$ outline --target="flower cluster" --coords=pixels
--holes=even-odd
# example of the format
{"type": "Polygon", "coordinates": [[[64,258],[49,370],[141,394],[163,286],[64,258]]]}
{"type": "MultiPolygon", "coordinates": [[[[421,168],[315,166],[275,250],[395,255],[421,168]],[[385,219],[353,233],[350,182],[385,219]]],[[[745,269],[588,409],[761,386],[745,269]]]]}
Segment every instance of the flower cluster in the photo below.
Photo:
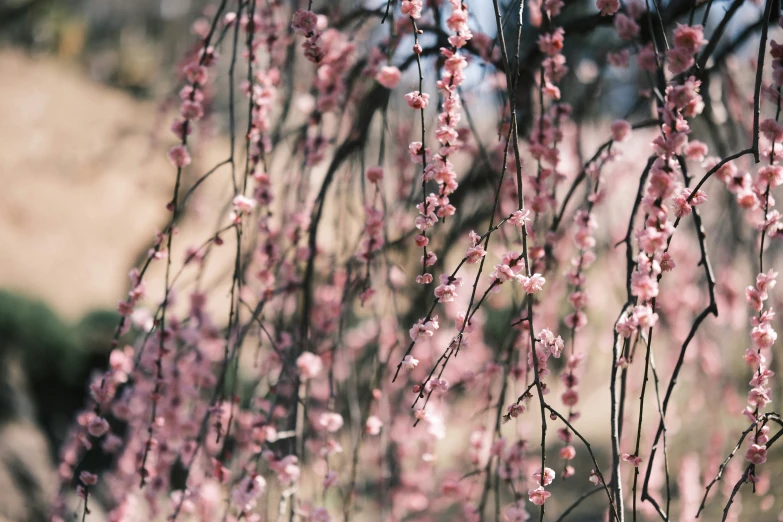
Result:
{"type": "Polygon", "coordinates": [[[745,362],[753,371],[753,377],[750,382],[751,388],[748,394],[748,405],[744,412],[751,420],[755,421],[761,411],[771,402],[769,380],[774,374],[767,366],[768,357],[764,354],[771,349],[777,338],[777,334],[772,325],[776,314],[771,308],[764,309],[764,304],[769,297],[769,293],[776,285],[777,272],[771,270],[765,273],[758,274],[755,285],[747,287],[745,294],[747,302],[755,314],[751,320],[752,329],[750,335],[752,346],[745,351],[745,362]]]}
{"type": "Polygon", "coordinates": [[[674,46],[668,52],[669,69],[671,73],[676,75],[685,72],[694,65],[694,56],[707,41],[704,38],[702,25],[688,25],[678,24],[674,32],[674,36],[673,40],[674,46]]]}

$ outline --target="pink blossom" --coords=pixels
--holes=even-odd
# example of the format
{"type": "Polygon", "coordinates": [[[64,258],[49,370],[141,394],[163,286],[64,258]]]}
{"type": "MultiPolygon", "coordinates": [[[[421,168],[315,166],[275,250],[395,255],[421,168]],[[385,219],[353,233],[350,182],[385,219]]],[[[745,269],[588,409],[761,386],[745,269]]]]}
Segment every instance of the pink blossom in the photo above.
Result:
{"type": "Polygon", "coordinates": [[[766,446],[762,445],[755,444],[751,444],[748,448],[745,455],[745,459],[750,462],[756,465],[760,465],[765,463],[767,459],[767,450],[766,446]]]}
{"type": "Polygon", "coordinates": [[[518,210],[513,213],[509,219],[511,223],[518,227],[524,226],[526,222],[530,221],[530,212],[527,208],[522,210],[518,210]]]}
{"type": "Polygon", "coordinates": [[[533,475],[533,477],[538,484],[542,486],[546,486],[551,484],[554,480],[556,476],[555,471],[550,468],[544,468],[543,478],[542,480],[542,475],[540,467],[533,475]]]}
{"type": "Polygon", "coordinates": [[[400,81],[401,73],[397,67],[391,66],[382,66],[376,75],[375,80],[387,89],[392,89],[396,88],[400,81]]]}
{"type": "Polygon", "coordinates": [[[94,474],[87,471],[82,471],[79,476],[80,480],[85,486],[89,486],[97,484],[98,479],[97,475],[94,474]]]}
{"type": "Polygon", "coordinates": [[[109,423],[104,419],[95,415],[90,421],[87,427],[89,433],[94,437],[101,437],[106,434],[109,430],[109,423]]]}
{"type": "Polygon", "coordinates": [[[365,430],[367,434],[372,435],[377,435],[380,433],[383,423],[380,418],[374,415],[367,418],[365,425],[365,430]]]}
{"type": "Polygon", "coordinates": [[[467,250],[465,258],[467,263],[472,264],[478,263],[487,253],[481,245],[477,245],[472,247],[467,250]]]}
{"type": "Polygon", "coordinates": [[[403,359],[401,364],[403,369],[408,370],[412,370],[418,365],[419,361],[410,355],[405,355],[403,359]]]}
{"type": "Polygon", "coordinates": [[[423,337],[433,337],[434,331],[439,328],[438,318],[437,314],[430,319],[425,318],[420,320],[411,328],[409,333],[412,341],[416,342],[423,337]]]}
{"type": "Polygon", "coordinates": [[[630,123],[624,120],[617,120],[612,123],[611,128],[612,136],[614,141],[619,142],[625,141],[629,138],[631,131],[631,127],[630,123]]]}
{"type": "Polygon", "coordinates": [[[654,312],[650,306],[638,305],[633,308],[634,322],[641,328],[645,329],[654,327],[658,319],[658,315],[654,312]]]}
{"type": "Polygon", "coordinates": [[[318,18],[316,14],[310,11],[299,9],[293,15],[291,26],[295,33],[308,38],[313,35],[316,30],[318,22],[318,18]]]}
{"type": "Polygon", "coordinates": [[[379,166],[375,166],[367,169],[366,176],[368,180],[372,183],[378,183],[383,179],[384,171],[383,167],[379,166]]]}
{"type": "Polygon", "coordinates": [[[677,27],[674,31],[673,40],[675,47],[679,48],[692,55],[699,51],[699,49],[708,42],[704,37],[702,25],[686,25],[677,23],[677,27]]]}
{"type": "Polygon", "coordinates": [[[425,387],[425,391],[430,392],[436,391],[442,394],[449,390],[450,384],[446,379],[434,377],[428,381],[425,387]]]}
{"type": "Polygon", "coordinates": [[[298,458],[293,455],[288,455],[279,460],[271,461],[269,465],[271,469],[277,473],[277,478],[284,486],[288,486],[299,480],[301,473],[301,469],[298,464],[298,458]]]}
{"type": "Polygon", "coordinates": [[[401,4],[401,11],[403,15],[409,16],[415,20],[421,17],[423,5],[422,0],[403,0],[401,4]]]}
{"type": "Polygon", "coordinates": [[[544,277],[540,274],[536,273],[528,278],[524,276],[520,277],[520,281],[526,293],[533,294],[538,292],[542,290],[544,285],[546,281],[544,277]]]}
{"type": "Polygon", "coordinates": [[[504,518],[506,522],[523,522],[527,521],[530,517],[524,506],[518,503],[516,503],[507,507],[504,511],[504,518]]]}
{"type": "Polygon", "coordinates": [[[613,15],[618,12],[620,8],[620,4],[619,0],[596,0],[596,7],[599,9],[602,16],[609,16],[613,15]]]}
{"type": "Polygon", "coordinates": [[[545,490],[542,486],[536,487],[538,488],[528,490],[529,500],[533,503],[540,506],[544,504],[547,499],[551,496],[551,493],[545,490]]]}
{"type": "Polygon", "coordinates": [[[546,354],[554,356],[556,358],[560,357],[565,345],[563,339],[559,336],[555,337],[554,333],[547,329],[542,329],[539,333],[537,337],[538,340],[544,348],[546,354]]]}
{"type": "Polygon", "coordinates": [[[702,162],[705,158],[709,151],[707,144],[698,140],[691,140],[686,146],[684,150],[686,156],[688,160],[702,162]]]}
{"type": "Polygon", "coordinates": [[[507,406],[507,416],[510,418],[517,418],[520,414],[524,413],[525,409],[524,405],[516,403],[507,406]]]}
{"type": "Polygon", "coordinates": [[[751,331],[751,338],[755,347],[759,349],[766,349],[771,347],[775,342],[777,338],[777,334],[773,328],[768,324],[763,324],[754,327],[751,331]]]}
{"type": "Polygon", "coordinates": [[[619,37],[624,40],[630,40],[636,37],[640,29],[638,24],[632,19],[624,14],[620,13],[615,16],[614,25],[619,37]]]}
{"type": "Polygon", "coordinates": [[[577,391],[573,389],[569,389],[564,391],[561,397],[563,404],[569,407],[575,406],[578,402],[579,396],[577,391]]]}
{"type": "Polygon", "coordinates": [[[344,422],[342,417],[339,413],[331,412],[325,412],[320,415],[319,421],[319,425],[324,428],[329,432],[333,433],[338,431],[342,427],[344,422]]]}
{"type": "Polygon", "coordinates": [[[637,467],[641,464],[642,460],[642,458],[636,455],[625,453],[621,455],[622,460],[626,462],[630,463],[634,466],[637,467]]]}
{"type": "Polygon", "coordinates": [[[669,64],[669,69],[674,76],[680,74],[691,68],[695,62],[692,53],[685,49],[678,47],[669,50],[667,55],[669,64]]]}
{"type": "Polygon", "coordinates": [[[429,98],[429,94],[425,93],[421,93],[418,91],[413,91],[406,94],[405,96],[408,106],[416,110],[420,110],[427,107],[429,98]]]}
{"type": "Polygon", "coordinates": [[[317,376],[321,372],[323,365],[321,358],[317,355],[311,352],[304,352],[297,359],[296,364],[301,376],[306,379],[311,379],[317,376]]]}
{"type": "Polygon", "coordinates": [[[199,120],[203,117],[204,113],[203,107],[200,102],[187,100],[183,101],[180,107],[180,114],[184,119],[189,120],[199,120]]]}
{"type": "Polygon", "coordinates": [[[426,273],[427,274],[417,275],[415,280],[417,284],[422,284],[424,285],[432,283],[433,279],[432,274],[426,273]]]}
{"type": "Polygon", "coordinates": [[[562,50],[564,46],[564,32],[562,28],[558,27],[554,32],[540,35],[538,39],[538,46],[541,52],[549,56],[553,56],[559,54],[562,50]]]}
{"type": "Polygon", "coordinates": [[[574,447],[569,445],[562,448],[559,453],[560,457],[566,460],[573,460],[576,456],[576,451],[574,447]]]}
{"type": "Polygon", "coordinates": [[[266,488],[266,482],[262,475],[247,475],[231,490],[231,503],[243,512],[250,512],[255,508],[258,499],[266,488]]]}
{"type": "Polygon", "coordinates": [[[237,214],[248,213],[252,211],[255,207],[257,203],[254,199],[245,196],[240,194],[233,199],[233,203],[234,209],[237,214]]]}
{"type": "Polygon", "coordinates": [[[191,163],[191,158],[185,146],[180,145],[171,148],[168,153],[169,160],[175,167],[179,168],[183,168],[191,163]]]}

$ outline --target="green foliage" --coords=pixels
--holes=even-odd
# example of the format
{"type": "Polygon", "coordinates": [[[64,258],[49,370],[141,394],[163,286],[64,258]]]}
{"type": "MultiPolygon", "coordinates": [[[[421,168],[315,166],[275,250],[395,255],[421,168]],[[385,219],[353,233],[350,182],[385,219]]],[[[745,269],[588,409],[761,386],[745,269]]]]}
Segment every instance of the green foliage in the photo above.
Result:
{"type": "Polygon", "coordinates": [[[59,369],[59,373],[66,379],[75,374],[84,363],[85,357],[84,347],[74,329],[65,323],[44,303],[5,291],[0,291],[0,354],[6,357],[13,352],[21,355],[26,374],[32,380],[36,380],[47,373],[53,365],[59,369]]]}
{"type": "Polygon", "coordinates": [[[67,324],[45,303],[0,289],[0,368],[5,368],[13,361],[20,363],[23,379],[12,379],[4,372],[0,372],[0,419],[6,420],[19,416],[34,415],[56,449],[75,413],[85,405],[89,377],[92,372],[103,370],[107,365],[114,331],[120,316],[114,311],[94,311],[88,314],[76,325],[67,324]],[[32,405],[33,411],[20,405],[32,405]]]}

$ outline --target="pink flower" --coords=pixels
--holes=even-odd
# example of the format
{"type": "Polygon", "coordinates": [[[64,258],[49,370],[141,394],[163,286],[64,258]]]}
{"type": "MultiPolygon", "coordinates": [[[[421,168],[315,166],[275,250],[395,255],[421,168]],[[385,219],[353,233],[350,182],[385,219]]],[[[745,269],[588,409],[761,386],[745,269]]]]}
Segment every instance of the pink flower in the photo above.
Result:
{"type": "Polygon", "coordinates": [[[97,484],[98,477],[94,474],[87,471],[82,471],[79,476],[80,480],[85,486],[89,486],[97,484]]]}
{"type": "Polygon", "coordinates": [[[551,330],[545,328],[540,331],[537,338],[543,347],[546,354],[554,356],[556,358],[560,357],[564,348],[564,342],[560,335],[556,337],[551,330]]]}
{"type": "Polygon", "coordinates": [[[530,501],[535,504],[539,506],[543,505],[547,499],[552,495],[542,487],[540,486],[534,489],[529,489],[528,493],[530,501]]]}
{"type": "Polygon", "coordinates": [[[180,114],[184,119],[189,120],[199,120],[203,117],[204,113],[201,103],[194,101],[187,100],[181,103],[180,110],[180,114]]]}
{"type": "Polygon", "coordinates": [[[442,284],[435,288],[434,294],[438,301],[443,303],[446,302],[453,302],[455,297],[457,294],[455,286],[450,284],[442,284]]]}
{"type": "Polygon", "coordinates": [[[541,274],[537,273],[529,277],[521,276],[520,281],[526,293],[533,294],[541,291],[546,281],[544,277],[541,274]]]}
{"type": "Polygon", "coordinates": [[[423,337],[432,337],[435,330],[439,329],[438,317],[437,315],[428,320],[425,318],[418,321],[409,331],[410,337],[412,341],[416,342],[423,337]]]}
{"type": "Polygon", "coordinates": [[[429,98],[429,94],[425,93],[421,93],[418,91],[413,91],[406,94],[405,96],[408,106],[416,110],[420,110],[427,107],[429,98]]]}
{"type": "Polygon", "coordinates": [[[101,437],[106,434],[109,430],[109,423],[104,419],[100,417],[96,416],[89,421],[87,428],[89,433],[94,437],[101,437]]]}
{"type": "Polygon", "coordinates": [[[676,75],[684,72],[691,68],[694,64],[693,54],[688,52],[686,49],[676,47],[668,51],[669,69],[672,74],[676,75]]]}
{"type": "Polygon", "coordinates": [[[462,278],[458,277],[453,278],[446,274],[442,274],[440,277],[440,285],[435,289],[434,294],[436,298],[438,298],[439,302],[453,302],[457,294],[457,288],[462,286],[462,278]]]}
{"type": "Polygon", "coordinates": [[[313,35],[317,27],[318,22],[318,18],[316,14],[310,11],[299,9],[293,15],[291,26],[298,35],[309,37],[313,35]]]}
{"type": "Polygon", "coordinates": [[[343,426],[344,422],[343,418],[339,413],[331,412],[326,412],[321,414],[319,421],[319,425],[325,428],[328,432],[333,433],[338,431],[343,426]]]}
{"type": "Polygon", "coordinates": [[[277,473],[278,480],[285,486],[291,485],[299,479],[301,475],[301,469],[298,464],[298,458],[293,455],[288,455],[279,460],[271,461],[269,465],[271,469],[277,473]]]}
{"type": "Polygon", "coordinates": [[[311,352],[304,352],[297,359],[296,364],[301,376],[305,379],[311,379],[317,376],[321,372],[323,365],[321,358],[317,355],[311,352]]]}
{"type": "Polygon", "coordinates": [[[645,329],[653,327],[657,322],[659,316],[654,312],[650,306],[638,305],[633,308],[634,322],[641,328],[645,329]]]}
{"type": "Polygon", "coordinates": [[[185,146],[181,145],[172,147],[169,151],[168,156],[169,160],[175,167],[179,168],[183,168],[191,163],[191,158],[185,146]]]}
{"type": "Polygon", "coordinates": [[[633,315],[623,314],[617,322],[616,327],[616,331],[622,336],[626,338],[630,338],[638,326],[634,319],[633,315]]]}
{"type": "Polygon", "coordinates": [[[437,255],[433,252],[427,252],[426,256],[421,256],[420,262],[421,266],[428,267],[433,266],[437,261],[437,255]]]}
{"type": "Polygon", "coordinates": [[[775,270],[771,270],[766,273],[762,273],[757,275],[756,280],[756,286],[758,290],[761,294],[762,300],[766,300],[768,291],[775,287],[776,283],[776,278],[778,274],[775,270]]]}
{"type": "Polygon", "coordinates": [[[773,328],[768,324],[763,324],[754,327],[751,331],[751,338],[755,347],[762,349],[770,348],[775,342],[777,338],[777,334],[773,328]]]}
{"type": "Polygon", "coordinates": [[[566,460],[573,460],[576,455],[576,451],[574,447],[569,445],[562,448],[559,453],[560,457],[566,460]]]}
{"type": "Polygon", "coordinates": [[[231,496],[231,503],[243,512],[247,512],[251,511],[255,508],[258,499],[266,488],[266,482],[262,475],[247,475],[232,489],[231,496]]]}
{"type": "Polygon", "coordinates": [[[617,120],[612,123],[611,128],[612,136],[614,141],[618,142],[622,142],[627,140],[630,135],[631,131],[631,124],[624,120],[617,120]]]}
{"type": "Polygon", "coordinates": [[[421,17],[423,5],[422,0],[403,0],[401,4],[401,10],[402,14],[409,16],[415,20],[421,17]]]}
{"type": "Polygon", "coordinates": [[[602,16],[609,16],[613,15],[618,12],[620,8],[620,4],[619,0],[596,0],[596,7],[599,9],[602,16]]]}
{"type": "Polygon", "coordinates": [[[365,430],[367,434],[372,435],[378,435],[383,425],[383,422],[377,416],[373,415],[367,418],[365,425],[365,430]]]}
{"type": "Polygon", "coordinates": [[[402,361],[402,368],[406,370],[412,370],[419,364],[419,360],[414,358],[410,355],[405,355],[402,361]]]}
{"type": "Polygon", "coordinates": [[[450,385],[448,380],[442,378],[434,377],[428,381],[425,387],[425,391],[430,392],[434,392],[436,391],[442,394],[448,391],[450,385]]]}
{"type": "Polygon", "coordinates": [[[417,284],[422,284],[424,285],[432,283],[433,279],[432,274],[427,273],[422,275],[417,275],[415,280],[417,284]]]}
{"type": "Polygon", "coordinates": [[[562,28],[559,27],[552,33],[540,35],[538,39],[538,46],[541,52],[551,57],[557,55],[562,51],[564,44],[564,32],[562,28]]]}
{"type": "Polygon", "coordinates": [[[564,405],[570,407],[575,406],[578,402],[579,397],[577,391],[573,389],[569,389],[562,393],[561,399],[564,405]]]}
{"type": "Polygon", "coordinates": [[[515,403],[508,406],[507,411],[507,416],[510,418],[517,418],[520,414],[524,413],[525,409],[524,405],[515,403]]]}
{"type": "Polygon", "coordinates": [[[526,222],[530,220],[529,216],[531,211],[528,209],[524,209],[522,210],[518,210],[513,213],[509,219],[511,223],[518,227],[524,226],[526,222]]]}
{"type": "Polygon", "coordinates": [[[641,464],[642,460],[642,458],[638,456],[630,454],[625,453],[621,455],[622,460],[626,462],[630,463],[636,467],[637,467],[641,464]]]}
{"type": "Polygon", "coordinates": [[[767,455],[766,454],[767,450],[766,446],[755,444],[751,444],[748,448],[745,455],[745,459],[750,462],[756,465],[760,465],[765,463],[767,459],[767,455]]]}
{"type": "Polygon", "coordinates": [[[237,214],[247,213],[251,212],[256,205],[256,201],[253,199],[243,195],[239,194],[233,199],[233,203],[234,209],[237,214]]]}
{"type": "Polygon", "coordinates": [[[699,49],[708,41],[704,38],[703,27],[700,25],[695,25],[691,26],[680,24],[678,23],[673,36],[674,46],[683,50],[692,55],[699,51],[699,49]]]}
{"type": "Polygon", "coordinates": [[[647,71],[654,72],[657,68],[657,58],[652,44],[648,44],[641,48],[638,54],[637,58],[637,62],[640,68],[647,71]]]}
{"type": "Polygon", "coordinates": [[[472,247],[467,250],[465,258],[467,263],[472,264],[478,263],[487,253],[481,245],[477,245],[472,247]]]}
{"type": "Polygon", "coordinates": [[[758,170],[759,178],[767,183],[771,188],[775,188],[783,184],[783,167],[776,165],[766,166],[758,170]]]}
{"type": "Polygon", "coordinates": [[[383,179],[384,171],[383,167],[379,166],[374,166],[367,169],[366,176],[369,181],[373,183],[378,183],[383,179]]]}
{"type": "Polygon", "coordinates": [[[532,475],[536,482],[542,486],[546,486],[550,484],[554,481],[556,475],[555,471],[550,468],[544,468],[543,480],[542,477],[541,470],[540,468],[532,475]]]}
{"type": "Polygon", "coordinates": [[[401,73],[397,67],[391,66],[382,66],[376,75],[375,80],[387,89],[392,89],[396,88],[400,81],[401,73]]]}
{"type": "Polygon", "coordinates": [[[632,19],[624,14],[620,13],[615,16],[614,25],[619,37],[624,40],[630,40],[637,36],[640,29],[638,24],[632,19]]]}
{"type": "Polygon", "coordinates": [[[504,517],[507,522],[526,522],[530,517],[522,504],[516,503],[506,508],[504,512],[504,517]]]}

